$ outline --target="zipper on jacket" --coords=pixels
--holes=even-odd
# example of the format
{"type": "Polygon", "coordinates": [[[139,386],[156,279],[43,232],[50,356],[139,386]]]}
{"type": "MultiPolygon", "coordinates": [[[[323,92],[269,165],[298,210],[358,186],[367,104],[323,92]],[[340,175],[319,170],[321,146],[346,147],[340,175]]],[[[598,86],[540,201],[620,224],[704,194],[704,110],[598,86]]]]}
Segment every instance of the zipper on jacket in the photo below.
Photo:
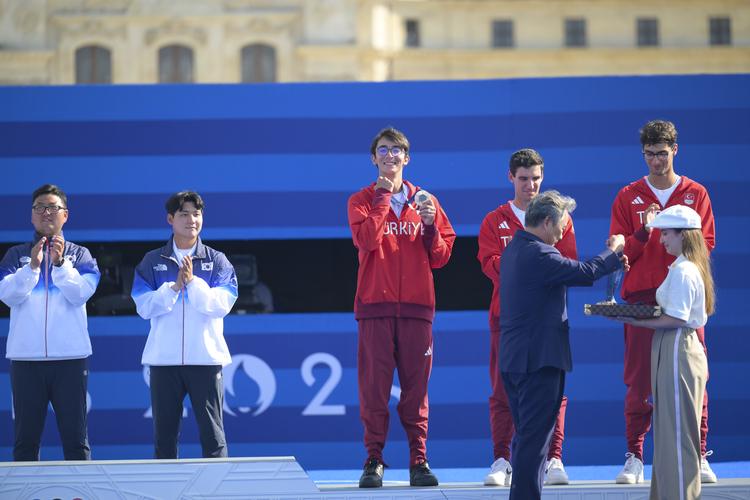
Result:
{"type": "Polygon", "coordinates": [[[50,261],[50,248],[49,241],[46,241],[47,245],[46,253],[44,253],[45,286],[46,293],[45,302],[45,326],[44,330],[45,344],[45,357],[48,357],[47,327],[48,316],[49,298],[49,276],[50,270],[48,266],[50,261]]]}
{"type": "MultiPolygon", "coordinates": [[[[396,236],[396,243],[398,246],[399,263],[398,274],[398,282],[397,313],[397,317],[400,317],[400,307],[401,303],[402,295],[401,285],[403,280],[402,277],[402,259],[401,244],[400,238],[401,236],[400,225],[398,225],[399,230],[396,236]]],[[[402,216],[406,214],[407,211],[410,207],[407,205],[403,205],[401,214],[402,216]]],[[[397,218],[397,224],[400,224],[401,215],[397,218]]]]}
{"type": "Polygon", "coordinates": [[[182,364],[185,365],[184,357],[185,359],[185,287],[183,287],[182,291],[182,326],[182,364]]]}
{"type": "MultiPolygon", "coordinates": [[[[185,363],[185,287],[179,292],[182,297],[182,346],[181,352],[182,356],[182,365],[186,364],[185,363]]],[[[177,260],[171,257],[167,257],[166,255],[161,255],[161,257],[174,262],[178,265],[178,277],[179,273],[180,264],[177,260]]]]}

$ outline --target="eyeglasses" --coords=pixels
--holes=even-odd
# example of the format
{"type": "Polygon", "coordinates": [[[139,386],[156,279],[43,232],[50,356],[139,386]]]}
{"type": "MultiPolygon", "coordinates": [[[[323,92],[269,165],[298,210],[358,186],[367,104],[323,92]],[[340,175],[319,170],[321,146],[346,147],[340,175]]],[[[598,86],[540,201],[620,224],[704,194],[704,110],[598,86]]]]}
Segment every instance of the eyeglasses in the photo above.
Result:
{"type": "Polygon", "coordinates": [[[389,148],[385,146],[381,146],[376,149],[376,150],[379,155],[383,157],[387,155],[390,150],[391,153],[393,157],[397,156],[401,154],[404,150],[400,147],[399,146],[395,146],[391,148],[389,148]]]}
{"type": "Polygon", "coordinates": [[[657,153],[651,152],[652,151],[647,151],[643,152],[645,159],[649,161],[654,159],[655,156],[658,156],[659,160],[666,160],[668,157],[673,148],[669,148],[671,149],[668,151],[661,151],[657,153]]]}
{"type": "Polygon", "coordinates": [[[33,211],[37,214],[43,214],[47,211],[49,211],[50,215],[54,215],[58,214],[60,210],[64,210],[67,208],[56,205],[48,206],[41,205],[37,205],[32,207],[33,211]]]}

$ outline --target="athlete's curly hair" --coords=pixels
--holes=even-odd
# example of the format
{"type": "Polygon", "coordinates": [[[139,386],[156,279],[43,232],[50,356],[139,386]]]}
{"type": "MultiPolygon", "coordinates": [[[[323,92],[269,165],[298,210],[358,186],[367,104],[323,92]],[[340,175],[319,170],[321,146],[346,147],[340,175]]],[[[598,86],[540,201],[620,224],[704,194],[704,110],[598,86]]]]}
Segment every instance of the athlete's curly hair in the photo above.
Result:
{"type": "Polygon", "coordinates": [[[642,146],[660,144],[666,144],[672,149],[676,143],[677,132],[673,123],[667,121],[655,120],[645,125],[641,131],[640,139],[642,146]]]}

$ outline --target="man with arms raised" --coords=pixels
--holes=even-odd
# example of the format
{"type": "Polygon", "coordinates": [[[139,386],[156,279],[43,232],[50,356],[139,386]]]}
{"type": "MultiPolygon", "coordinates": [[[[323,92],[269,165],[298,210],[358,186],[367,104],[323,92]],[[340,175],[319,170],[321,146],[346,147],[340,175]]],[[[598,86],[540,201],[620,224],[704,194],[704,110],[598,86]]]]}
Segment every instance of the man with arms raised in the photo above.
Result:
{"type": "Polygon", "coordinates": [[[49,402],[55,413],[65,460],[91,460],[87,431],[87,387],[89,370],[87,358],[92,352],[87,326],[86,302],[95,292],[100,276],[97,264],[87,249],[65,240],[62,229],[69,216],[67,199],[61,188],[48,184],[34,190],[31,217],[35,230],[32,241],[11,248],[0,263],[0,299],[11,308],[10,330],[8,335],[6,357],[11,360],[10,374],[15,420],[15,443],[13,453],[15,461],[40,461],[40,446],[49,402]]]}
{"type": "Polygon", "coordinates": [[[513,439],[514,468],[509,500],[540,500],[547,454],[563,396],[566,374],[572,367],[567,309],[567,287],[592,282],[621,266],[618,254],[622,249],[625,239],[620,235],[613,236],[606,242],[608,249],[586,262],[565,259],[554,246],[566,231],[568,215],[575,207],[575,201],[554,191],[547,191],[533,198],[527,206],[525,230],[517,229],[513,239],[504,250],[499,272],[500,327],[499,352],[498,366],[515,426],[515,435],[513,439]]]}
{"type": "Polygon", "coordinates": [[[435,311],[435,300],[432,269],[444,266],[450,257],[455,234],[445,214],[434,196],[415,196],[420,189],[402,178],[403,169],[409,162],[409,142],[401,132],[388,127],[377,135],[371,145],[371,160],[378,170],[377,181],[351,196],[348,203],[348,215],[354,243],[359,252],[359,268],[354,317],[358,320],[358,378],[361,419],[365,428],[364,441],[368,454],[359,487],[381,487],[384,468],[383,453],[389,426],[388,402],[390,398],[394,369],[398,370],[401,392],[397,410],[407,436],[409,446],[410,486],[438,486],[438,481],[427,464],[426,447],[429,409],[427,391],[432,364],[432,323],[435,311]]]}
{"type": "MultiPolygon", "coordinates": [[[[543,178],[544,163],[540,155],[532,149],[521,149],[511,156],[508,176],[515,189],[515,199],[499,207],[485,217],[479,233],[479,258],[484,272],[493,282],[494,286],[489,318],[491,337],[489,369],[493,393],[489,400],[491,425],[495,461],[484,481],[485,485],[510,485],[512,476],[511,457],[511,441],[515,430],[498,367],[498,347],[500,335],[499,318],[501,305],[498,296],[500,259],[503,251],[517,230],[525,228],[525,211],[528,203],[538,195],[543,178]]],[[[567,398],[563,396],[547,458],[545,484],[569,484],[561,459],[561,455],[567,398]]],[[[562,238],[554,245],[564,257],[577,261],[577,250],[572,220],[568,217],[568,221],[562,238]]]]}
{"type": "MultiPolygon", "coordinates": [[[[699,214],[706,246],[710,252],[715,247],[715,229],[710,200],[704,187],[684,176],[678,176],[674,171],[673,160],[678,150],[676,129],[672,123],[658,120],[649,123],[642,129],[640,140],[649,175],[621,189],[613,205],[610,234],[622,234],[627,238],[624,252],[630,259],[631,270],[623,276],[622,297],[628,304],[641,303],[656,306],[656,290],[666,278],[669,265],[675,260],[660,243],[660,233],[647,226],[662,209],[677,205],[685,205],[699,214]]],[[[627,388],[625,404],[626,435],[628,451],[625,466],[616,479],[617,483],[643,483],[643,440],[651,425],[653,406],[647,399],[651,396],[651,373],[650,358],[653,329],[624,324],[625,353],[623,378],[627,388]]],[[[716,477],[706,460],[706,445],[707,423],[707,391],[704,396],[701,424],[701,482],[716,482],[716,477]]],[[[695,331],[705,351],[704,331],[703,326],[695,331]]]]}

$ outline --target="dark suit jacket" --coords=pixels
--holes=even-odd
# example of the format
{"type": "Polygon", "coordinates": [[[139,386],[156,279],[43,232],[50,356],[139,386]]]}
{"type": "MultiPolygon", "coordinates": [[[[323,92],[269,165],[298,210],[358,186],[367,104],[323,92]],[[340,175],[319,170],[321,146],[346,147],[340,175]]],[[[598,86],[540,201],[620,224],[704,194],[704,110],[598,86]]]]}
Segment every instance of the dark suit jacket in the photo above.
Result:
{"type": "Polygon", "coordinates": [[[615,253],[608,249],[584,263],[562,257],[559,251],[532,234],[519,229],[503,252],[499,274],[500,327],[502,332],[499,343],[499,372],[532,373],[547,365],[566,371],[572,370],[566,302],[567,286],[584,284],[599,279],[622,265],[615,253]]]}

